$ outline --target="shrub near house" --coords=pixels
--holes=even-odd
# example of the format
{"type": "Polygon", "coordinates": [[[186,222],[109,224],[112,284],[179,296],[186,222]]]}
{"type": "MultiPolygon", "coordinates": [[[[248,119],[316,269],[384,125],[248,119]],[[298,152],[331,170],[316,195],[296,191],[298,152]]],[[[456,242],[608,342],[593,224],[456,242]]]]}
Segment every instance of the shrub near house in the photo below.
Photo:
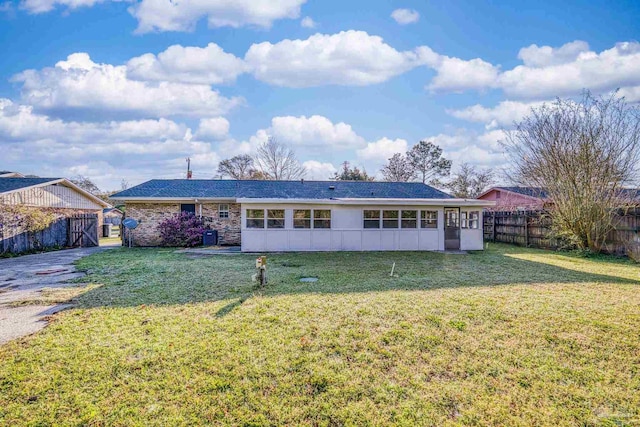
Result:
{"type": "Polygon", "coordinates": [[[181,212],[163,220],[157,227],[161,240],[162,246],[176,246],[193,247],[202,244],[202,237],[204,232],[207,228],[204,224],[202,219],[191,213],[185,212],[181,212]]]}

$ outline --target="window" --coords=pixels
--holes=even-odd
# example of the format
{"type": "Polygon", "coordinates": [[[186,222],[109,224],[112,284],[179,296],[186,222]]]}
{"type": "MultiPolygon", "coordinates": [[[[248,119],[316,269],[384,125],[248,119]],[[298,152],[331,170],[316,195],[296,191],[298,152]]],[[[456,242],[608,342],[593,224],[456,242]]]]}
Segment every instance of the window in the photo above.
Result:
{"type": "Polygon", "coordinates": [[[479,227],[479,220],[480,216],[479,215],[479,211],[471,211],[473,212],[469,212],[469,228],[472,229],[478,229],[479,227]]]}
{"type": "Polygon", "coordinates": [[[364,228],[367,229],[380,228],[380,210],[364,210],[363,215],[364,213],[364,228]]]}
{"type": "Polygon", "coordinates": [[[437,218],[438,214],[437,211],[421,211],[421,228],[437,228],[437,218]]]}
{"type": "Polygon", "coordinates": [[[219,204],[218,209],[218,217],[221,219],[228,219],[229,217],[229,205],[227,204],[219,204]]]}
{"type": "Polygon", "coordinates": [[[313,219],[314,217],[313,225],[314,229],[327,229],[331,228],[331,210],[313,210],[313,219]]]}
{"type": "Polygon", "coordinates": [[[189,213],[195,215],[196,210],[195,208],[195,204],[181,204],[180,207],[180,211],[183,212],[189,213]]]}
{"type": "Polygon", "coordinates": [[[264,228],[264,210],[260,209],[247,209],[246,212],[246,228],[264,228]]]}
{"type": "Polygon", "coordinates": [[[417,211],[407,211],[403,210],[401,214],[401,228],[417,228],[417,211]]]}
{"type": "Polygon", "coordinates": [[[399,212],[397,211],[385,210],[383,212],[383,228],[398,228],[399,224],[398,217],[399,219],[399,212]]]}
{"type": "Polygon", "coordinates": [[[461,228],[465,229],[468,228],[468,213],[463,211],[464,212],[460,212],[460,218],[461,228]]]}
{"type": "Polygon", "coordinates": [[[311,210],[293,210],[293,225],[294,229],[307,229],[311,228],[311,210]]]}
{"type": "Polygon", "coordinates": [[[285,227],[285,211],[281,209],[268,209],[267,212],[267,228],[275,228],[279,229],[285,227]]]}

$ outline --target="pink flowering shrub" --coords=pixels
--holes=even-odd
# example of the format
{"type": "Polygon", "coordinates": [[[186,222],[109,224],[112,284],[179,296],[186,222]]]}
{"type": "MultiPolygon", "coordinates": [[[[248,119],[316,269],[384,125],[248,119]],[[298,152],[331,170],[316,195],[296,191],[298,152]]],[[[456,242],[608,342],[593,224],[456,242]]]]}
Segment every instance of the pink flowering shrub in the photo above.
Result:
{"type": "Polygon", "coordinates": [[[157,227],[161,237],[161,245],[166,246],[193,247],[202,245],[202,237],[204,232],[207,228],[201,219],[190,213],[182,212],[162,221],[157,227]]]}

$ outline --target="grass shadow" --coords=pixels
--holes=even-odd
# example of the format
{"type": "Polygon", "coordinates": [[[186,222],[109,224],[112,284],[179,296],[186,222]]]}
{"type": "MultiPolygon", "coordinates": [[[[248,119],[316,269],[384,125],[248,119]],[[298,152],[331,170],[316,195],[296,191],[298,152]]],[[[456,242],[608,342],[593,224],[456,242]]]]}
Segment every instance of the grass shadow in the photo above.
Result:
{"type": "MultiPolygon", "coordinates": [[[[610,257],[593,260],[569,253],[552,252],[501,245],[491,245],[489,250],[460,255],[428,252],[383,252],[285,253],[269,255],[269,283],[261,293],[266,296],[314,293],[359,293],[395,290],[427,290],[431,289],[537,283],[570,283],[609,282],[623,284],[639,284],[638,269],[633,267],[631,261],[610,257]],[[300,277],[318,277],[318,282],[300,283],[300,277]],[[396,263],[394,277],[390,276],[391,266],[396,263]]],[[[163,249],[151,248],[126,249],[122,248],[90,256],[79,261],[77,266],[90,274],[82,280],[104,285],[78,296],[78,306],[85,308],[105,306],[170,305],[236,299],[245,299],[258,289],[250,277],[254,274],[255,255],[219,256],[195,259],[163,249]]],[[[242,303],[235,301],[222,308],[219,313],[222,317],[242,303]]]]}
{"type": "Polygon", "coordinates": [[[216,313],[215,315],[217,318],[221,318],[225,316],[241,305],[246,301],[246,298],[240,298],[239,300],[233,301],[219,309],[216,313]]]}

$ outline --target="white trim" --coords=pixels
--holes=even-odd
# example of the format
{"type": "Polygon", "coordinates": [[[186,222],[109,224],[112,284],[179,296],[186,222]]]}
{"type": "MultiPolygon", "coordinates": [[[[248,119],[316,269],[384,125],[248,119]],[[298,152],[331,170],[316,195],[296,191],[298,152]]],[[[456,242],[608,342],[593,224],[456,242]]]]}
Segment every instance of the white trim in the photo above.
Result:
{"type": "Polygon", "coordinates": [[[475,207],[494,206],[495,202],[491,201],[471,199],[402,199],[398,198],[390,199],[377,199],[373,198],[361,199],[348,198],[340,199],[302,199],[244,198],[238,198],[236,203],[245,204],[311,204],[334,205],[394,205],[417,206],[471,206],[475,207]]]}

